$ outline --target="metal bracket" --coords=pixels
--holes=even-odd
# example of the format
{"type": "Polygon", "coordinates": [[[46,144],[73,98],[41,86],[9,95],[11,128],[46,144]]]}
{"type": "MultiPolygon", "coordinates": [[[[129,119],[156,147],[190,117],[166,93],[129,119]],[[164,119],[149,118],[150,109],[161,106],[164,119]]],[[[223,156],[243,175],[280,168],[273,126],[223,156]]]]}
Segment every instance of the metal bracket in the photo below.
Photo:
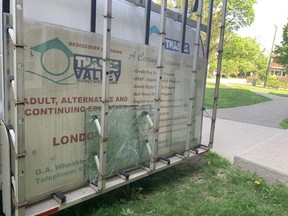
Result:
{"type": "Polygon", "coordinates": [[[98,187],[98,181],[97,181],[94,183],[90,182],[89,186],[93,189],[96,191],[94,192],[98,192],[99,188],[98,187]]]}
{"type": "Polygon", "coordinates": [[[54,199],[60,204],[62,204],[66,202],[66,196],[62,193],[60,192],[56,192],[52,194],[54,199]]]}
{"type": "Polygon", "coordinates": [[[16,101],[13,97],[11,100],[15,106],[22,105],[24,105],[28,102],[26,101],[16,101]]]}
{"type": "Polygon", "coordinates": [[[152,150],[148,140],[146,140],[146,147],[148,151],[149,155],[151,159],[153,158],[152,154],[152,150]]]}
{"type": "Polygon", "coordinates": [[[18,154],[15,150],[12,151],[14,155],[15,160],[16,159],[23,158],[27,156],[29,154],[26,152],[22,154],[18,154]]]}
{"type": "Polygon", "coordinates": [[[113,19],[115,18],[110,15],[103,15],[104,18],[113,19]]]}
{"type": "Polygon", "coordinates": [[[165,158],[159,158],[158,160],[163,163],[167,165],[170,165],[170,160],[165,158]]]}
{"type": "Polygon", "coordinates": [[[15,31],[12,25],[7,25],[7,31],[13,43],[16,48],[23,48],[24,50],[25,45],[21,44],[17,44],[16,41],[16,36],[15,31]]]}
{"type": "Polygon", "coordinates": [[[119,174],[118,172],[118,176],[122,179],[126,181],[129,180],[130,174],[124,172],[120,172],[119,174]]]}
{"type": "Polygon", "coordinates": [[[93,115],[92,118],[92,119],[94,122],[98,131],[99,135],[101,135],[101,126],[97,115],[93,115]]]}
{"type": "Polygon", "coordinates": [[[144,111],[143,113],[146,117],[149,124],[151,128],[155,129],[154,126],[154,124],[150,116],[147,111],[144,111]]]}
{"type": "Polygon", "coordinates": [[[12,25],[7,25],[7,32],[9,35],[14,45],[15,43],[16,45],[16,38],[15,31],[12,25]]]}
{"type": "Polygon", "coordinates": [[[151,169],[147,166],[144,165],[140,166],[140,167],[149,173],[151,172],[151,169]]]}
{"type": "Polygon", "coordinates": [[[95,153],[94,158],[96,166],[99,172],[100,168],[100,163],[99,158],[96,152],[95,153]]]}
{"type": "Polygon", "coordinates": [[[197,149],[190,149],[189,151],[192,153],[197,155],[199,153],[197,149]]]}
{"type": "Polygon", "coordinates": [[[178,154],[176,154],[174,155],[184,160],[187,158],[183,155],[181,154],[176,153],[178,154]]]}
{"type": "Polygon", "coordinates": [[[16,208],[20,208],[25,207],[28,203],[29,202],[17,203],[17,202],[13,197],[13,204],[16,208]]]}
{"type": "Polygon", "coordinates": [[[199,148],[201,148],[206,150],[210,150],[209,146],[208,146],[201,144],[200,143],[199,148]]]}

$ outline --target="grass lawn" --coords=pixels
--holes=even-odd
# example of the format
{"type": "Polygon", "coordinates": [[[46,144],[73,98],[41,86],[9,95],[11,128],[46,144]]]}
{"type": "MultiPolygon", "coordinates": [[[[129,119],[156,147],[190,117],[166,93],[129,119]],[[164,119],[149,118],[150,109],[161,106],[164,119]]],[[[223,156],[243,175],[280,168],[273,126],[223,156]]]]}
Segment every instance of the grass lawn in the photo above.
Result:
{"type": "Polygon", "coordinates": [[[288,215],[288,188],[281,185],[268,185],[257,177],[251,174],[237,170],[226,160],[210,152],[210,153],[169,169],[153,175],[112,192],[99,196],[94,199],[60,212],[56,215],[94,216],[137,215],[169,216],[196,215],[202,216],[203,215],[211,216],[218,215],[251,215],[255,216],[272,215],[288,215]]]}
{"type": "MultiPolygon", "coordinates": [[[[234,107],[251,105],[263,102],[270,101],[270,99],[263,96],[255,93],[249,90],[250,89],[245,89],[242,85],[233,87],[229,87],[222,85],[221,85],[219,94],[218,107],[219,108],[229,108],[234,107]]],[[[214,84],[208,84],[206,85],[205,106],[207,108],[212,108],[213,106],[214,92],[214,84]]]]}
{"type": "Polygon", "coordinates": [[[288,118],[283,120],[280,122],[280,124],[281,128],[286,129],[288,129],[288,118]]]}
{"type": "Polygon", "coordinates": [[[244,89],[253,91],[258,92],[266,93],[271,94],[273,94],[284,97],[288,97],[288,90],[281,90],[269,88],[264,88],[259,86],[245,85],[237,84],[233,84],[234,87],[244,89]]]}

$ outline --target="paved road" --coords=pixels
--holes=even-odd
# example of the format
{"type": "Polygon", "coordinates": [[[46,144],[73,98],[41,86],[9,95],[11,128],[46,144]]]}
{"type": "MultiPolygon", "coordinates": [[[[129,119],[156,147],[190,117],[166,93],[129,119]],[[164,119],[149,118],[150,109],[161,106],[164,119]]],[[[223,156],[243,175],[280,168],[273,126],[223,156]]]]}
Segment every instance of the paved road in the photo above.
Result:
{"type": "MultiPolygon", "coordinates": [[[[218,109],[217,114],[217,118],[222,119],[230,120],[240,122],[253,124],[270,127],[276,128],[280,128],[279,124],[283,119],[288,118],[288,97],[282,97],[270,94],[257,93],[269,98],[273,100],[272,101],[260,103],[258,104],[247,106],[232,108],[218,109]]],[[[211,113],[211,110],[206,110],[210,113],[211,113]]]]}

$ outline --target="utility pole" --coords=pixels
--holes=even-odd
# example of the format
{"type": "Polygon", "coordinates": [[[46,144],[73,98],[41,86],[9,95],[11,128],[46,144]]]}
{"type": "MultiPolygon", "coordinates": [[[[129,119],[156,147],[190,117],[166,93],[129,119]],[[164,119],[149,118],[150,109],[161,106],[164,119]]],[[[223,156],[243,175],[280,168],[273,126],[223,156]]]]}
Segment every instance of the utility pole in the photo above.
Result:
{"type": "Polygon", "coordinates": [[[265,78],[263,87],[265,88],[266,86],[267,81],[270,68],[272,59],[272,54],[274,47],[276,36],[277,31],[277,27],[275,24],[274,27],[275,29],[274,36],[272,44],[272,47],[269,55],[269,59],[267,68],[265,78]]]}

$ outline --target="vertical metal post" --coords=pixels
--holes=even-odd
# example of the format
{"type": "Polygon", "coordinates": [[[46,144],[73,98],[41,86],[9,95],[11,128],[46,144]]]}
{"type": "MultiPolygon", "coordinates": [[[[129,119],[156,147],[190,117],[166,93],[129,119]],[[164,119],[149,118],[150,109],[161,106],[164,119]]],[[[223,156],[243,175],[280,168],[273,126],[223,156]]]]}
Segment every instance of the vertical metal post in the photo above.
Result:
{"type": "Polygon", "coordinates": [[[90,17],[91,15],[90,20],[90,31],[92,32],[96,32],[96,10],[97,0],[91,0],[91,12],[90,17]]]}
{"type": "Polygon", "coordinates": [[[162,0],[161,11],[160,38],[158,51],[157,68],[158,69],[157,74],[156,93],[154,106],[155,104],[154,111],[154,131],[152,147],[152,159],[150,165],[150,169],[154,170],[156,166],[156,158],[158,154],[159,132],[160,113],[162,84],[163,70],[164,68],[163,63],[165,42],[166,20],[167,0],[162,0]]]}
{"type": "Polygon", "coordinates": [[[267,81],[270,68],[272,60],[272,54],[276,38],[277,30],[278,27],[276,25],[274,26],[275,28],[274,36],[273,38],[271,50],[269,56],[268,66],[267,66],[264,82],[263,86],[265,89],[267,81]]]}
{"type": "Polygon", "coordinates": [[[208,21],[207,26],[206,43],[206,57],[207,61],[209,59],[210,49],[211,37],[211,33],[213,13],[214,0],[210,0],[209,3],[209,8],[208,21]]]}
{"type": "Polygon", "coordinates": [[[102,78],[102,97],[101,120],[101,127],[100,150],[99,154],[100,160],[100,167],[99,174],[100,172],[98,184],[99,190],[105,189],[106,162],[107,156],[108,132],[108,126],[109,104],[109,91],[110,69],[110,58],[111,36],[111,30],[112,8],[112,0],[106,0],[104,8],[103,41],[103,55],[102,78]]]}
{"type": "Polygon", "coordinates": [[[216,121],[217,109],[218,105],[219,89],[220,85],[220,81],[222,66],[222,59],[223,53],[224,39],[225,27],[225,23],[227,7],[227,0],[223,0],[222,13],[221,27],[219,28],[221,29],[220,33],[220,37],[218,54],[217,73],[216,80],[214,96],[214,101],[212,114],[212,118],[210,132],[209,144],[209,148],[212,148],[213,146],[214,141],[214,137],[216,121]]]}
{"type": "Polygon", "coordinates": [[[3,8],[3,12],[10,13],[10,0],[3,0],[5,1],[1,1],[3,5],[2,4],[3,8]]]}
{"type": "Polygon", "coordinates": [[[12,0],[11,3],[11,10],[13,7],[13,27],[15,35],[14,42],[13,58],[14,66],[15,92],[11,97],[13,98],[15,94],[15,96],[11,105],[15,107],[15,122],[12,122],[16,137],[15,142],[15,154],[14,158],[15,162],[15,185],[14,192],[16,204],[15,205],[15,215],[25,215],[25,153],[25,119],[24,110],[25,106],[24,99],[25,95],[24,80],[24,32],[23,9],[23,0],[12,0]]]}
{"type": "Polygon", "coordinates": [[[145,11],[145,44],[148,45],[149,45],[150,32],[150,28],[151,12],[151,3],[152,5],[151,1],[153,0],[146,0],[145,11]]]}
{"type": "Polygon", "coordinates": [[[207,64],[206,67],[204,83],[204,91],[203,93],[204,97],[202,105],[201,118],[201,135],[200,142],[202,141],[202,137],[203,123],[203,113],[205,109],[204,109],[206,90],[206,85],[207,77],[209,62],[210,47],[211,39],[211,33],[213,12],[214,0],[210,0],[209,3],[209,8],[208,21],[207,25],[206,42],[206,46],[205,51],[206,49],[206,54],[205,56],[207,61],[206,64],[207,64]]]}
{"type": "Polygon", "coordinates": [[[192,72],[192,81],[191,85],[192,85],[191,93],[190,104],[188,114],[187,132],[186,149],[185,147],[186,152],[186,156],[189,155],[189,151],[191,143],[191,139],[194,139],[195,135],[196,109],[196,102],[195,104],[197,93],[196,95],[197,85],[197,80],[196,80],[198,61],[198,57],[200,42],[201,21],[202,21],[203,0],[200,0],[198,4],[197,17],[197,22],[195,38],[194,49],[193,63],[192,72]]]}
{"type": "MultiPolygon", "coordinates": [[[[6,99],[5,92],[5,83],[4,68],[4,45],[3,24],[3,19],[4,17],[3,12],[3,7],[4,3],[2,1],[2,4],[0,6],[0,14],[1,12],[0,21],[0,35],[2,36],[0,39],[0,77],[0,84],[1,82],[0,91],[0,119],[2,120],[4,119],[5,107],[5,97],[6,99]]],[[[4,26],[4,30],[5,32],[5,28],[4,26]]]]}
{"type": "Polygon", "coordinates": [[[185,46],[186,30],[187,16],[188,4],[188,0],[183,0],[182,3],[183,3],[182,20],[181,33],[182,31],[180,43],[181,47],[179,51],[183,53],[184,53],[185,46]]]}

